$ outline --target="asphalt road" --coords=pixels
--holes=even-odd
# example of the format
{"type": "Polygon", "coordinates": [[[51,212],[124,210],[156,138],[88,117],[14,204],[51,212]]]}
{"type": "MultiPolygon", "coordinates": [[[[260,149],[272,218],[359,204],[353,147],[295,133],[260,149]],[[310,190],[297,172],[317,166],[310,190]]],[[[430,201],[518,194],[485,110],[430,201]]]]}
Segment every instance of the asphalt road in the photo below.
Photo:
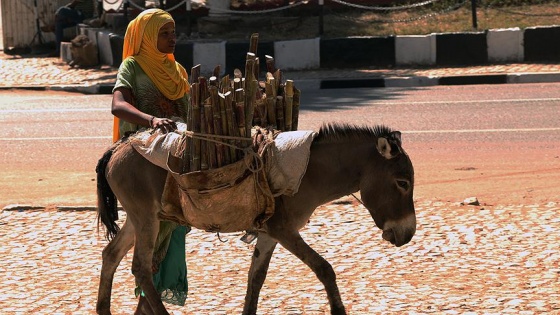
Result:
{"type": "MultiPolygon", "coordinates": [[[[348,89],[303,91],[299,129],[317,129],[325,122],[342,122],[360,124],[384,124],[403,132],[404,145],[413,160],[417,175],[416,197],[453,201],[463,197],[480,196],[490,203],[520,203],[532,197],[542,201],[559,197],[559,189],[554,185],[560,173],[560,83],[540,84],[455,86],[442,86],[419,88],[348,89]],[[541,177],[542,183],[522,187],[516,180],[527,181],[535,174],[541,177]],[[503,181],[513,176],[513,183],[503,181]],[[501,191],[491,190],[500,185],[501,191]]],[[[82,205],[92,206],[95,202],[95,165],[102,153],[110,144],[112,117],[109,112],[110,96],[56,92],[2,91],[0,95],[0,119],[4,132],[0,139],[4,149],[1,153],[0,169],[4,177],[0,185],[0,207],[10,204],[53,205],[63,206],[82,205]]]]}

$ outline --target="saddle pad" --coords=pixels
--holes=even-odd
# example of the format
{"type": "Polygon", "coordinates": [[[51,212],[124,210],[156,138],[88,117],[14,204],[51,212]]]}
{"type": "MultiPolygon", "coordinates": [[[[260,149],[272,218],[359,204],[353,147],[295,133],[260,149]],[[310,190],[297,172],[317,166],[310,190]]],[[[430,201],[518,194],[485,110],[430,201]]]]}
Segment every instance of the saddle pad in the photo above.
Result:
{"type": "MultiPolygon", "coordinates": [[[[266,153],[267,157],[266,162],[266,173],[272,193],[276,195],[286,195],[291,196],[295,194],[298,190],[309,160],[311,144],[317,133],[313,131],[288,131],[290,132],[280,132],[266,153]]],[[[169,153],[175,153],[181,137],[181,132],[186,131],[186,124],[182,122],[177,122],[178,131],[164,134],[157,130],[155,132],[150,130],[140,131],[135,134],[130,136],[130,142],[135,150],[152,163],[169,171],[167,164],[169,153]]]]}
{"type": "Polygon", "coordinates": [[[272,193],[276,195],[281,194],[291,196],[297,193],[308,164],[310,155],[310,148],[314,138],[318,134],[313,131],[291,131],[287,132],[281,132],[275,139],[274,144],[267,152],[269,158],[271,158],[271,163],[266,164],[266,168],[269,183],[272,193]]]}
{"type": "Polygon", "coordinates": [[[153,164],[165,169],[168,170],[167,163],[169,153],[175,153],[182,134],[187,129],[187,125],[184,122],[176,121],[177,129],[175,132],[163,133],[158,129],[154,131],[152,130],[148,130],[140,131],[130,136],[129,140],[133,148],[153,164]]]}

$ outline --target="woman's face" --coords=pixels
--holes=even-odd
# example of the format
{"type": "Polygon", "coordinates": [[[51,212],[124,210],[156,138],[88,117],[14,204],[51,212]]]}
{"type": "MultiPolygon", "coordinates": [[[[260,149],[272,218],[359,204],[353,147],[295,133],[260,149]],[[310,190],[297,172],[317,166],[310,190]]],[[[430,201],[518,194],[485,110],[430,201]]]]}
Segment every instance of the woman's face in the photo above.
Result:
{"type": "Polygon", "coordinates": [[[161,27],[158,33],[157,49],[162,53],[170,54],[174,52],[176,43],[176,39],[175,26],[173,22],[168,22],[161,27]]]}

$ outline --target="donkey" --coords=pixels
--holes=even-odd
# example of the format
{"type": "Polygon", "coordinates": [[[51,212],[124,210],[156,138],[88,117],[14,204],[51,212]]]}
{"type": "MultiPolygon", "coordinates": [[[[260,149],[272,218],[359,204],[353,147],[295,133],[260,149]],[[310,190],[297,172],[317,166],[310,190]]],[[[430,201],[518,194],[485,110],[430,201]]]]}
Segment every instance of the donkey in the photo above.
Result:
{"type": "MultiPolygon", "coordinates": [[[[377,227],[382,230],[382,238],[396,246],[402,246],[411,240],[416,230],[416,218],[413,200],[414,172],[411,161],[401,145],[401,133],[384,126],[367,127],[342,124],[326,124],[321,127],[311,146],[309,162],[297,194],[290,196],[283,195],[275,199],[275,212],[259,231],[249,272],[243,315],[256,314],[259,294],[265,280],[274,249],[279,244],[296,256],[312,270],[325,287],[332,314],[346,314],[336,281],[335,273],[331,265],[305,242],[299,233],[318,206],[350,194],[360,191],[361,201],[372,217],[377,227]]],[[[151,163],[139,154],[131,145],[124,142],[109,149],[98,164],[98,217],[107,229],[107,237],[114,236],[103,250],[97,309],[98,314],[110,314],[110,304],[113,276],[123,256],[135,245],[132,266],[132,273],[146,295],[139,299],[137,311],[142,310],[155,314],[168,314],[152,282],[152,257],[159,226],[158,215],[167,171],[151,163]],[[116,203],[118,199],[128,216],[120,231],[116,223],[117,213],[116,203]]]]}

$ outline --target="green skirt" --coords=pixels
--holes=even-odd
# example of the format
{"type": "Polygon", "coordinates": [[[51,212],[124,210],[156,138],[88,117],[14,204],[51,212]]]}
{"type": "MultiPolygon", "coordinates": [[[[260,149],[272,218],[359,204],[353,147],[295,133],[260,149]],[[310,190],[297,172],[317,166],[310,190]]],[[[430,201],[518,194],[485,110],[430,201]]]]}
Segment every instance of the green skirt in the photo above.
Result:
{"type": "MultiPolygon", "coordinates": [[[[186,234],[190,231],[190,227],[181,226],[173,222],[165,221],[161,221],[158,235],[154,252],[154,264],[158,266],[158,270],[153,276],[153,282],[156,290],[160,293],[162,301],[172,304],[183,306],[187,297],[188,287],[185,248],[185,240],[186,234]]],[[[136,287],[136,295],[140,294],[144,295],[139,286],[136,287]]]]}

